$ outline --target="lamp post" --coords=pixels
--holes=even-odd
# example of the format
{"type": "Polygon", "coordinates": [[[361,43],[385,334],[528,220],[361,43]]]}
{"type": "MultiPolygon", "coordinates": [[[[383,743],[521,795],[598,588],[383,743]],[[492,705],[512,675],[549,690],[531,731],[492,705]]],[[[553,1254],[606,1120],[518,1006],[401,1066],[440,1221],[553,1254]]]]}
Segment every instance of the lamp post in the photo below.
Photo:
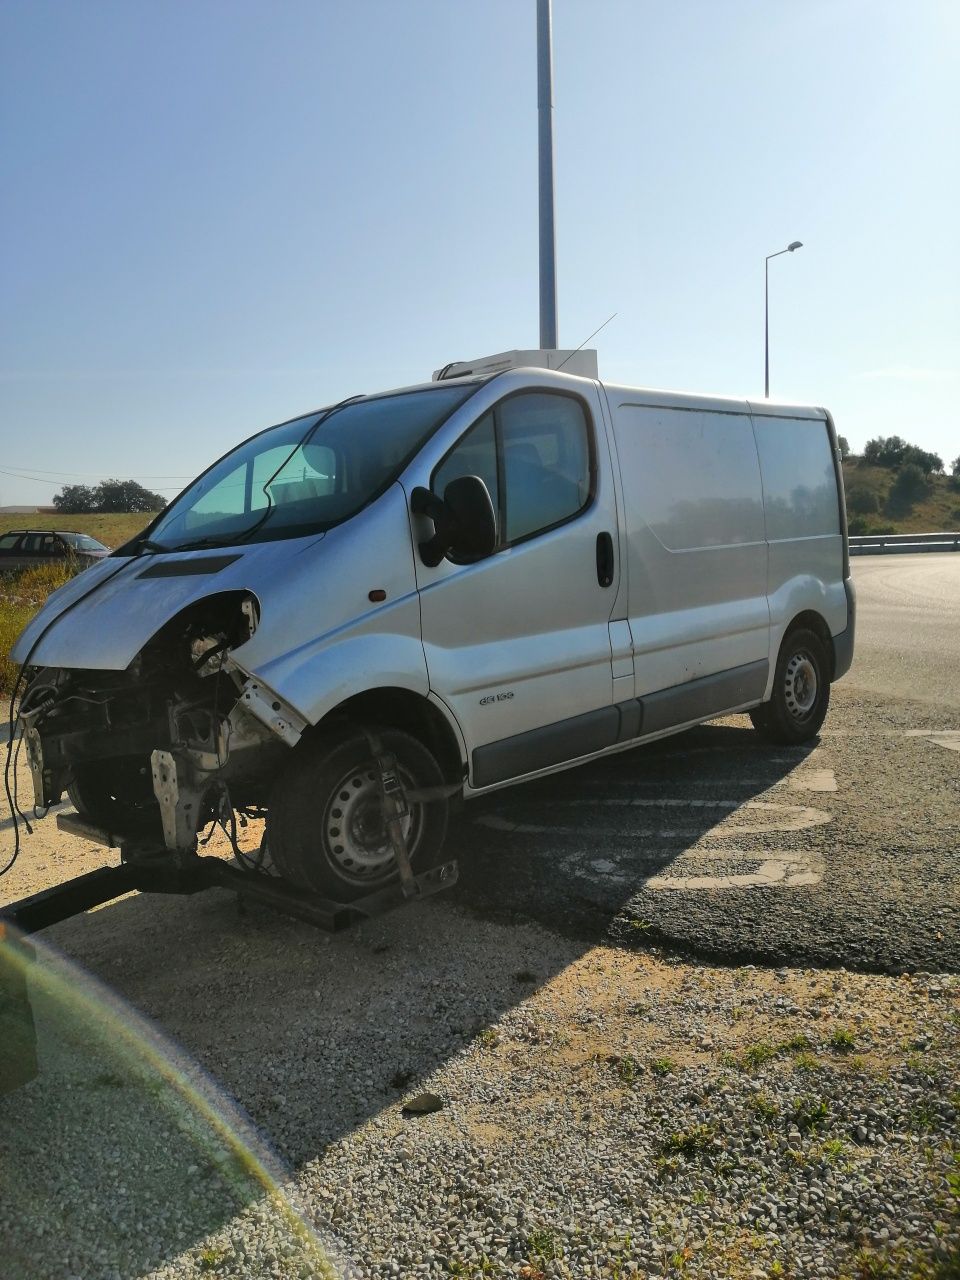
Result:
{"type": "Polygon", "coordinates": [[[540,348],[556,349],[558,345],[557,322],[556,257],[554,208],[554,174],[551,0],[537,0],[538,108],[539,134],[539,250],[540,285],[540,348]]]}
{"type": "Polygon", "coordinates": [[[785,253],[791,253],[802,247],[802,242],[793,241],[786,248],[769,255],[765,259],[765,398],[769,398],[769,261],[776,256],[780,256],[785,253]]]}

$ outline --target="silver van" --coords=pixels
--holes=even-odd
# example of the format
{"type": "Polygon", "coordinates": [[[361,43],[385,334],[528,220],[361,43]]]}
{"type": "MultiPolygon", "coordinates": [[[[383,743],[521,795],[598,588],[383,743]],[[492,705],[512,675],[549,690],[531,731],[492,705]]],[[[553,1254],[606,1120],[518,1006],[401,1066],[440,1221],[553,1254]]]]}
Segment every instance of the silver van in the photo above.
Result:
{"type": "Polygon", "coordinates": [[[124,837],[188,853],[209,820],[236,812],[266,816],[266,846],[275,869],[295,884],[347,903],[388,884],[398,873],[397,833],[417,870],[438,860],[451,803],[651,741],[720,715],[745,711],[766,740],[797,744],[815,737],[827,711],[831,685],[852,661],[855,611],[837,440],[831,416],[824,409],[655,391],[602,383],[592,353],[521,352],[440,371],[431,383],[346,401],[269,428],[238,446],[202,474],[138,537],[55,593],[17,641],[13,656],[25,666],[22,704],[38,805],[47,806],[68,791],[82,817],[124,837]],[[383,758],[394,764],[395,808],[385,806],[383,758]]]}

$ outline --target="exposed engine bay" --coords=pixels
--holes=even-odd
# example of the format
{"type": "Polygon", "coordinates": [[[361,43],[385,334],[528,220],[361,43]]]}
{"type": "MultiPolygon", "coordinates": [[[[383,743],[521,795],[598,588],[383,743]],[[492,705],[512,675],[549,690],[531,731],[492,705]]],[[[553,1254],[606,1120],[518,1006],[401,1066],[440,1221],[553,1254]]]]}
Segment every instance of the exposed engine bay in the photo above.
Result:
{"type": "Polygon", "coordinates": [[[212,822],[231,820],[235,811],[259,815],[267,803],[271,782],[305,726],[303,719],[235,665],[229,655],[253,636],[259,622],[257,600],[249,591],[227,591],[198,599],[169,620],[121,671],[42,667],[29,671],[20,710],[37,808],[45,810],[68,793],[80,816],[122,842],[126,857],[137,850],[195,851],[199,831],[212,822]]]}

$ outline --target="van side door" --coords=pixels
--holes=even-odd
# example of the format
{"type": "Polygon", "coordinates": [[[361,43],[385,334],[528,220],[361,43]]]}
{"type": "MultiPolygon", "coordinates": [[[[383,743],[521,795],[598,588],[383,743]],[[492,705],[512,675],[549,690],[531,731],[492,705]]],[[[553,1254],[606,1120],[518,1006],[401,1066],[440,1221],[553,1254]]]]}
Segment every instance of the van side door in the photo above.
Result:
{"type": "Polygon", "coordinates": [[[643,403],[626,389],[610,403],[624,489],[629,565],[629,617],[634,649],[636,693],[643,703],[643,734],[654,733],[760,700],[767,683],[771,628],[767,598],[767,552],[759,461],[749,412],[692,405],[643,403]]]}
{"type": "Polygon", "coordinates": [[[609,624],[620,574],[616,507],[610,452],[594,387],[591,395],[534,387],[509,393],[466,430],[423,480],[440,497],[452,479],[465,475],[481,476],[497,511],[498,535],[495,553],[472,562],[453,551],[434,568],[417,558],[423,641],[432,692],[449,707],[460,724],[469,752],[471,786],[485,787],[591,753],[617,742],[621,720],[614,705],[609,624]]]}

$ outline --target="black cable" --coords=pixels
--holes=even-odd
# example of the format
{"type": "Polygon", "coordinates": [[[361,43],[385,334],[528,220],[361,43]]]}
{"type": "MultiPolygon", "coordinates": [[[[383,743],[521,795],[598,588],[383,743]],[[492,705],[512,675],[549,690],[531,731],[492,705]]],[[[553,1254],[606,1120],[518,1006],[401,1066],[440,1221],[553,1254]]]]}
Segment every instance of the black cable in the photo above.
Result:
{"type": "Polygon", "coordinates": [[[18,776],[17,772],[19,756],[25,735],[21,734],[14,752],[13,767],[13,792],[14,822],[18,818],[22,820],[28,833],[32,835],[32,828],[28,819],[19,806],[18,787],[18,776]]]}
{"type": "MultiPolygon", "coordinates": [[[[8,737],[4,770],[4,790],[14,829],[14,850],[7,863],[0,871],[0,877],[6,874],[15,864],[20,853],[21,843],[15,796],[15,791],[11,789],[10,777],[12,764],[14,769],[14,787],[16,783],[16,761],[20,748],[15,751],[13,745],[16,732],[20,724],[22,709],[18,706],[15,718],[14,712],[19,692],[34,654],[53,626],[95,592],[119,575],[132,561],[143,558],[139,555],[124,560],[114,571],[97,580],[84,592],[71,602],[46,624],[32,644],[23,662],[11,695],[8,719],[8,737]]],[[[149,549],[145,554],[149,555],[157,553],[149,549]]],[[[24,817],[28,831],[32,830],[24,817]]],[[[28,688],[26,697],[31,693],[28,688]]]]}
{"type": "Polygon", "coordinates": [[[263,856],[262,845],[256,858],[240,848],[236,827],[236,812],[233,806],[227,784],[223,780],[218,780],[219,800],[219,811],[211,821],[209,832],[198,842],[203,848],[209,843],[217,827],[221,829],[228,840],[235,858],[240,866],[250,873],[262,872],[263,856]]]}

